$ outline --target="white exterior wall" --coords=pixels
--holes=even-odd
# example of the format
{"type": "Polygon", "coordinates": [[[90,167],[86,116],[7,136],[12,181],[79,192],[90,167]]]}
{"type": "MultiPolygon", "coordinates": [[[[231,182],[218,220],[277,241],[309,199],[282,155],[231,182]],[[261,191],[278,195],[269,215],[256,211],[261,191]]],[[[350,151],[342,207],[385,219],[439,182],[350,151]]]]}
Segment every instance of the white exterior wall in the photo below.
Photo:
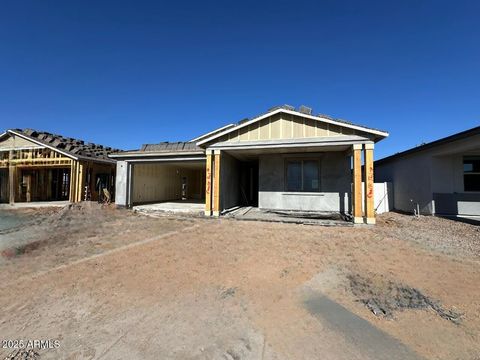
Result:
{"type": "Polygon", "coordinates": [[[480,155],[480,134],[468,138],[437,146],[392,160],[383,164],[375,164],[375,180],[381,182],[393,182],[394,208],[401,211],[412,212],[417,202],[420,206],[420,210],[422,214],[480,215],[480,192],[465,192],[463,180],[463,157],[470,155],[480,155]]]}
{"type": "Polygon", "coordinates": [[[128,172],[129,166],[126,161],[117,161],[116,175],[115,194],[115,203],[117,206],[121,206],[125,207],[128,206],[128,194],[129,176],[128,172]]]}

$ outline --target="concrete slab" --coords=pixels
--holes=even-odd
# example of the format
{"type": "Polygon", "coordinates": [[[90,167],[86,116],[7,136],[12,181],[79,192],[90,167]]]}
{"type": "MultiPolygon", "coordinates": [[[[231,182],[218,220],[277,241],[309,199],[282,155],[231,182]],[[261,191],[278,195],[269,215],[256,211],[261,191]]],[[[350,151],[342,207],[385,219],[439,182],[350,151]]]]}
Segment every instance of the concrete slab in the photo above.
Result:
{"type": "Polygon", "coordinates": [[[292,223],[309,225],[332,226],[354,226],[351,222],[344,219],[342,215],[338,213],[328,212],[310,212],[279,210],[273,210],[261,209],[254,207],[241,207],[225,214],[226,217],[230,217],[241,220],[275,222],[292,223]]]}
{"type": "Polygon", "coordinates": [[[19,202],[12,204],[0,204],[0,209],[12,209],[31,208],[52,207],[63,207],[69,204],[71,202],[67,201],[45,201],[41,202],[19,202]]]}
{"type": "Polygon", "coordinates": [[[205,202],[201,201],[189,200],[184,201],[178,200],[180,201],[174,201],[157,203],[140,205],[134,206],[133,209],[134,211],[148,213],[163,212],[167,213],[190,214],[203,214],[205,207],[205,202]]]}
{"type": "Polygon", "coordinates": [[[367,358],[374,360],[417,360],[424,359],[397,339],[376,327],[366,320],[351,312],[340,304],[321,294],[312,294],[309,298],[305,299],[304,305],[308,311],[320,321],[343,336],[348,342],[353,344],[359,349],[359,355],[363,355],[367,358]]]}

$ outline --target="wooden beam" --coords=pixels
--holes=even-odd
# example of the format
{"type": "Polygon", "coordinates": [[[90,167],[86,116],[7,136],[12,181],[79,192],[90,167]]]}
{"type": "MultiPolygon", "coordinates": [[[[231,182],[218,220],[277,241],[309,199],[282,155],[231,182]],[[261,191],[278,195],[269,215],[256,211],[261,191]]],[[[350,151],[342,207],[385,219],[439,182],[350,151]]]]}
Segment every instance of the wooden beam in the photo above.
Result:
{"type": "MultiPolygon", "coordinates": [[[[16,203],[15,202],[16,186],[17,179],[16,168],[13,164],[9,164],[9,203],[12,204],[16,203]]],[[[14,151],[10,149],[9,154],[9,161],[13,160],[14,156],[14,151]]]]}
{"type": "Polygon", "coordinates": [[[15,203],[15,199],[17,183],[17,169],[15,166],[11,165],[9,168],[9,201],[10,205],[15,203]]]}
{"type": "Polygon", "coordinates": [[[365,144],[365,151],[364,149],[365,161],[364,169],[365,175],[364,174],[365,181],[365,215],[367,224],[375,224],[374,194],[374,171],[373,154],[374,144],[365,144]]]}
{"type": "Polygon", "coordinates": [[[77,177],[76,176],[76,171],[77,161],[73,161],[71,162],[70,179],[70,185],[69,183],[70,188],[70,192],[69,201],[71,202],[75,202],[75,197],[76,181],[77,177]]]}
{"type": "Polygon", "coordinates": [[[206,159],[206,169],[205,192],[205,215],[207,216],[211,216],[212,214],[212,165],[213,157],[211,153],[211,151],[207,150],[206,159]]]}
{"type": "Polygon", "coordinates": [[[219,216],[221,211],[220,190],[221,158],[221,154],[220,150],[215,150],[214,157],[214,167],[213,190],[213,216],[219,216]]]}
{"type": "Polygon", "coordinates": [[[362,210],[362,187],[361,160],[362,144],[355,144],[352,149],[353,155],[353,179],[352,208],[354,223],[363,223],[362,210]]]}

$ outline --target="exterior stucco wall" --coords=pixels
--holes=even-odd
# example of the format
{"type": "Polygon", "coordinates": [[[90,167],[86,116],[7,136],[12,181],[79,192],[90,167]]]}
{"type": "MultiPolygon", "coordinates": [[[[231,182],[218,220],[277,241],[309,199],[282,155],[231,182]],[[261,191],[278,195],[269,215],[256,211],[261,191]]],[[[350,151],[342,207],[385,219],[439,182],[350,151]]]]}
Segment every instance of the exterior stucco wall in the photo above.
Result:
{"type": "Polygon", "coordinates": [[[430,159],[428,156],[423,155],[389,163],[381,166],[375,166],[375,182],[393,182],[393,187],[394,209],[407,212],[413,212],[418,203],[422,214],[433,214],[432,201],[430,159]]]}
{"type": "Polygon", "coordinates": [[[351,177],[351,163],[350,156],[342,152],[327,152],[322,154],[270,155],[264,155],[259,158],[259,207],[266,209],[317,211],[348,212],[350,209],[351,177]],[[305,158],[314,158],[320,160],[320,192],[311,192],[307,193],[286,191],[285,180],[285,161],[294,157],[305,158]]]}
{"type": "Polygon", "coordinates": [[[480,193],[464,192],[463,173],[463,156],[470,155],[480,155],[480,136],[476,135],[468,138],[435,147],[419,152],[403,156],[385,163],[377,163],[375,167],[375,180],[381,182],[392,182],[394,189],[394,209],[403,211],[412,212],[418,202],[422,214],[480,215],[480,193]]]}

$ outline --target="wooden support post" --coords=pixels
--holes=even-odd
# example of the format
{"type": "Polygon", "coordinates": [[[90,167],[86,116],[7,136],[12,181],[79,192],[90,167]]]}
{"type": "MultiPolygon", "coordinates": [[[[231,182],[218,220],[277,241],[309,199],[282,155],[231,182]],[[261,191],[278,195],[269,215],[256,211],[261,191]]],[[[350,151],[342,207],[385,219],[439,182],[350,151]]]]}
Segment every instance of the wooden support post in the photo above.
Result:
{"type": "Polygon", "coordinates": [[[9,169],[9,203],[14,205],[15,201],[17,183],[17,170],[16,166],[10,164],[9,169]]]}
{"type": "Polygon", "coordinates": [[[220,178],[221,170],[221,150],[214,150],[214,167],[213,190],[213,216],[220,216],[221,206],[220,178]]]}
{"type": "Polygon", "coordinates": [[[362,210],[362,189],[361,160],[362,144],[354,144],[352,149],[353,157],[353,178],[352,205],[353,219],[355,224],[363,223],[362,210]]]}
{"type": "Polygon", "coordinates": [[[17,182],[17,171],[16,167],[13,163],[12,165],[12,161],[14,158],[14,151],[10,149],[9,156],[9,201],[10,205],[15,203],[15,199],[17,182]]]}
{"type": "Polygon", "coordinates": [[[32,189],[32,176],[33,176],[31,171],[29,171],[26,175],[26,202],[31,202],[32,200],[32,195],[31,197],[32,189]]]}
{"type": "Polygon", "coordinates": [[[206,150],[206,169],[205,192],[205,215],[207,216],[211,216],[212,214],[212,177],[213,179],[212,172],[213,166],[212,162],[213,160],[212,151],[210,150],[206,150]]]}
{"type": "Polygon", "coordinates": [[[365,216],[367,224],[375,224],[374,196],[374,174],[373,155],[374,143],[370,144],[365,144],[364,156],[365,162],[364,166],[365,190],[365,216]]]}
{"type": "Polygon", "coordinates": [[[69,183],[70,188],[70,192],[69,201],[71,202],[75,202],[77,178],[76,173],[77,161],[73,160],[71,161],[70,180],[70,185],[69,183]]]}
{"type": "Polygon", "coordinates": [[[85,163],[81,162],[79,162],[78,171],[78,182],[77,197],[76,202],[80,202],[83,201],[83,195],[85,190],[86,178],[86,168],[85,163]]]}

